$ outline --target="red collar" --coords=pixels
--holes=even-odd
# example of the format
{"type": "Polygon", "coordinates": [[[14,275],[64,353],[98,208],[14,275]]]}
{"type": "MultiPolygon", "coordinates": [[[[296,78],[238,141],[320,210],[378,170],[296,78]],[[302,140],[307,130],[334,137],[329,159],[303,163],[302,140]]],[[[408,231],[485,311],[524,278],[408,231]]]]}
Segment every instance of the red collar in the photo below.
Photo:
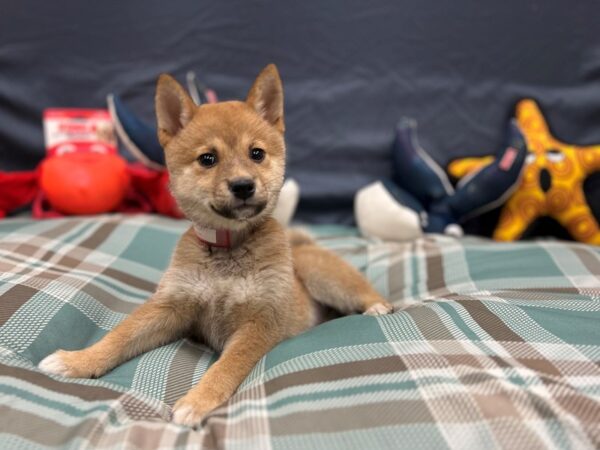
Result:
{"type": "Polygon", "coordinates": [[[231,249],[233,242],[232,235],[232,231],[227,229],[213,229],[194,225],[194,230],[199,241],[205,245],[209,247],[213,247],[231,249]]]}

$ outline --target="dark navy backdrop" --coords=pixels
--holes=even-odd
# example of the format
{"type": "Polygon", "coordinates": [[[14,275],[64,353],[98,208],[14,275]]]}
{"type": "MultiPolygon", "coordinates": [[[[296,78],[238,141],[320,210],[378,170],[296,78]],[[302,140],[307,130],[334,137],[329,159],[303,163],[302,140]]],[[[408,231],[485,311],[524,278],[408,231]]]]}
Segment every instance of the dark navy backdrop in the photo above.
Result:
{"type": "MultiPolygon", "coordinates": [[[[34,167],[43,155],[41,112],[46,106],[101,107],[108,92],[119,92],[130,105],[148,120],[153,120],[152,99],[156,74],[169,71],[182,80],[186,71],[194,68],[224,99],[243,97],[253,78],[264,64],[276,62],[285,82],[290,175],[299,180],[303,193],[300,216],[321,220],[351,220],[351,204],[354,191],[371,180],[390,173],[389,147],[395,122],[401,114],[419,119],[422,143],[442,165],[455,156],[490,153],[500,140],[505,119],[520,96],[535,96],[541,103],[557,136],[580,144],[600,142],[600,3],[595,0],[507,0],[500,2],[473,0],[400,0],[264,1],[232,0],[217,2],[190,0],[171,1],[143,0],[88,2],[69,0],[0,0],[0,164],[2,169],[26,169],[34,167]]],[[[600,189],[600,177],[587,184],[600,189]]]]}

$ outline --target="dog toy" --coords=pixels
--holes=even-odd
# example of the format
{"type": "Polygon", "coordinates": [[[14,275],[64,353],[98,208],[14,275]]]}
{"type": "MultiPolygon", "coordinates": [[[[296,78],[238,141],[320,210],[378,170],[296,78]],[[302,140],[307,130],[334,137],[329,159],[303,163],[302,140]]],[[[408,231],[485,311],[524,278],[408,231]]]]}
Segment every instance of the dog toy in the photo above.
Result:
{"type": "Polygon", "coordinates": [[[40,188],[49,203],[59,212],[71,215],[85,215],[96,214],[111,211],[121,203],[126,195],[130,180],[126,161],[117,154],[115,148],[114,152],[101,152],[80,150],[59,155],[50,156],[41,163],[39,180],[40,188]]]}
{"type": "Polygon", "coordinates": [[[21,171],[19,172],[0,172],[0,218],[4,218],[9,212],[29,204],[33,202],[38,192],[38,179],[39,175],[37,171],[21,171]]]}
{"type": "Polygon", "coordinates": [[[104,155],[83,152],[47,157],[35,170],[26,172],[0,172],[0,218],[5,217],[9,212],[32,204],[32,216],[39,219],[57,217],[72,214],[95,214],[109,212],[135,213],[140,212],[153,212],[174,217],[183,217],[168,190],[168,179],[165,172],[154,171],[140,164],[126,164],[124,160],[105,159],[104,155]]]}
{"type": "MultiPolygon", "coordinates": [[[[493,235],[495,239],[502,241],[512,241],[520,238],[528,227],[539,217],[548,216],[555,219],[578,241],[600,245],[600,228],[586,200],[583,189],[583,183],[588,176],[600,169],[600,145],[580,146],[564,143],[553,136],[537,103],[531,99],[523,99],[516,106],[516,118],[523,132],[529,148],[523,178],[518,188],[501,210],[499,221],[493,235]]],[[[491,161],[490,157],[456,160],[449,165],[449,173],[456,178],[467,177],[491,161]]]]}
{"type": "Polygon", "coordinates": [[[516,124],[511,121],[508,125],[503,145],[499,148],[495,161],[463,181],[454,189],[445,173],[420,145],[417,138],[417,123],[410,119],[402,119],[397,128],[392,151],[394,167],[394,179],[376,182],[360,190],[355,197],[355,213],[358,226],[364,235],[393,240],[409,240],[420,236],[422,232],[443,233],[459,236],[463,234],[461,223],[503,203],[518,183],[527,150],[522,134],[516,124]]]}
{"type": "Polygon", "coordinates": [[[49,109],[44,112],[44,129],[46,141],[46,157],[35,170],[27,172],[0,172],[0,218],[15,209],[32,204],[32,215],[36,218],[58,217],[67,214],[89,215],[113,211],[128,212],[157,212],[178,217],[182,216],[168,192],[167,182],[162,172],[153,171],[139,164],[128,165],[126,161],[118,155],[110,117],[107,110],[69,109],[49,109]]]}

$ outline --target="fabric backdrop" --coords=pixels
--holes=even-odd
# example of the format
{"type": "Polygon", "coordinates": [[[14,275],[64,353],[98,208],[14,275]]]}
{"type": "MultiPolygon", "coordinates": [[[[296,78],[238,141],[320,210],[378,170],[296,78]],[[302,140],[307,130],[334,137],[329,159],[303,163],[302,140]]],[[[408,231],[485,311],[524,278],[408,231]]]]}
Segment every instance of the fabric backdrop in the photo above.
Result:
{"type": "MultiPolygon", "coordinates": [[[[600,3],[593,0],[567,2],[556,0],[507,0],[502,2],[387,0],[362,1],[348,0],[295,2],[232,0],[226,2],[137,0],[106,2],[0,0],[0,169],[32,169],[43,155],[41,112],[46,107],[103,107],[107,93],[116,92],[148,121],[153,120],[153,91],[157,74],[168,71],[183,80],[186,71],[193,69],[225,99],[244,96],[253,78],[263,65],[273,61],[280,67],[286,90],[287,138],[289,146],[289,174],[301,183],[302,199],[299,217],[322,221],[351,221],[353,192],[373,179],[390,174],[389,148],[394,124],[402,114],[419,119],[422,145],[444,166],[452,157],[491,153],[500,141],[504,123],[518,97],[534,96],[541,104],[557,137],[581,144],[600,143],[600,3]]],[[[587,196],[600,201],[600,176],[587,183],[587,196]]]]}

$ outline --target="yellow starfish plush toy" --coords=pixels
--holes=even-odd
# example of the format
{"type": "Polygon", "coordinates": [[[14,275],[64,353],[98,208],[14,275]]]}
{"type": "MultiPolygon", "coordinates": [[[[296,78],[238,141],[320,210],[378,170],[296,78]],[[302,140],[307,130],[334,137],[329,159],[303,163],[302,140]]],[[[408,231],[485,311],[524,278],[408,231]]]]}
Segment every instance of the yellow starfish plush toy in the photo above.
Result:
{"type": "MultiPolygon", "coordinates": [[[[564,143],[552,136],[545,120],[536,102],[530,99],[523,99],[516,106],[516,117],[527,142],[529,153],[520,185],[503,207],[498,224],[494,232],[494,238],[503,241],[510,241],[518,239],[532,222],[539,217],[548,216],[557,220],[577,240],[587,243],[600,245],[600,229],[597,221],[586,202],[582,184],[588,175],[600,169],[600,145],[590,146],[578,146],[564,143]]],[[[454,178],[460,178],[479,169],[492,161],[492,157],[466,158],[453,161],[447,169],[454,178]]]]}

